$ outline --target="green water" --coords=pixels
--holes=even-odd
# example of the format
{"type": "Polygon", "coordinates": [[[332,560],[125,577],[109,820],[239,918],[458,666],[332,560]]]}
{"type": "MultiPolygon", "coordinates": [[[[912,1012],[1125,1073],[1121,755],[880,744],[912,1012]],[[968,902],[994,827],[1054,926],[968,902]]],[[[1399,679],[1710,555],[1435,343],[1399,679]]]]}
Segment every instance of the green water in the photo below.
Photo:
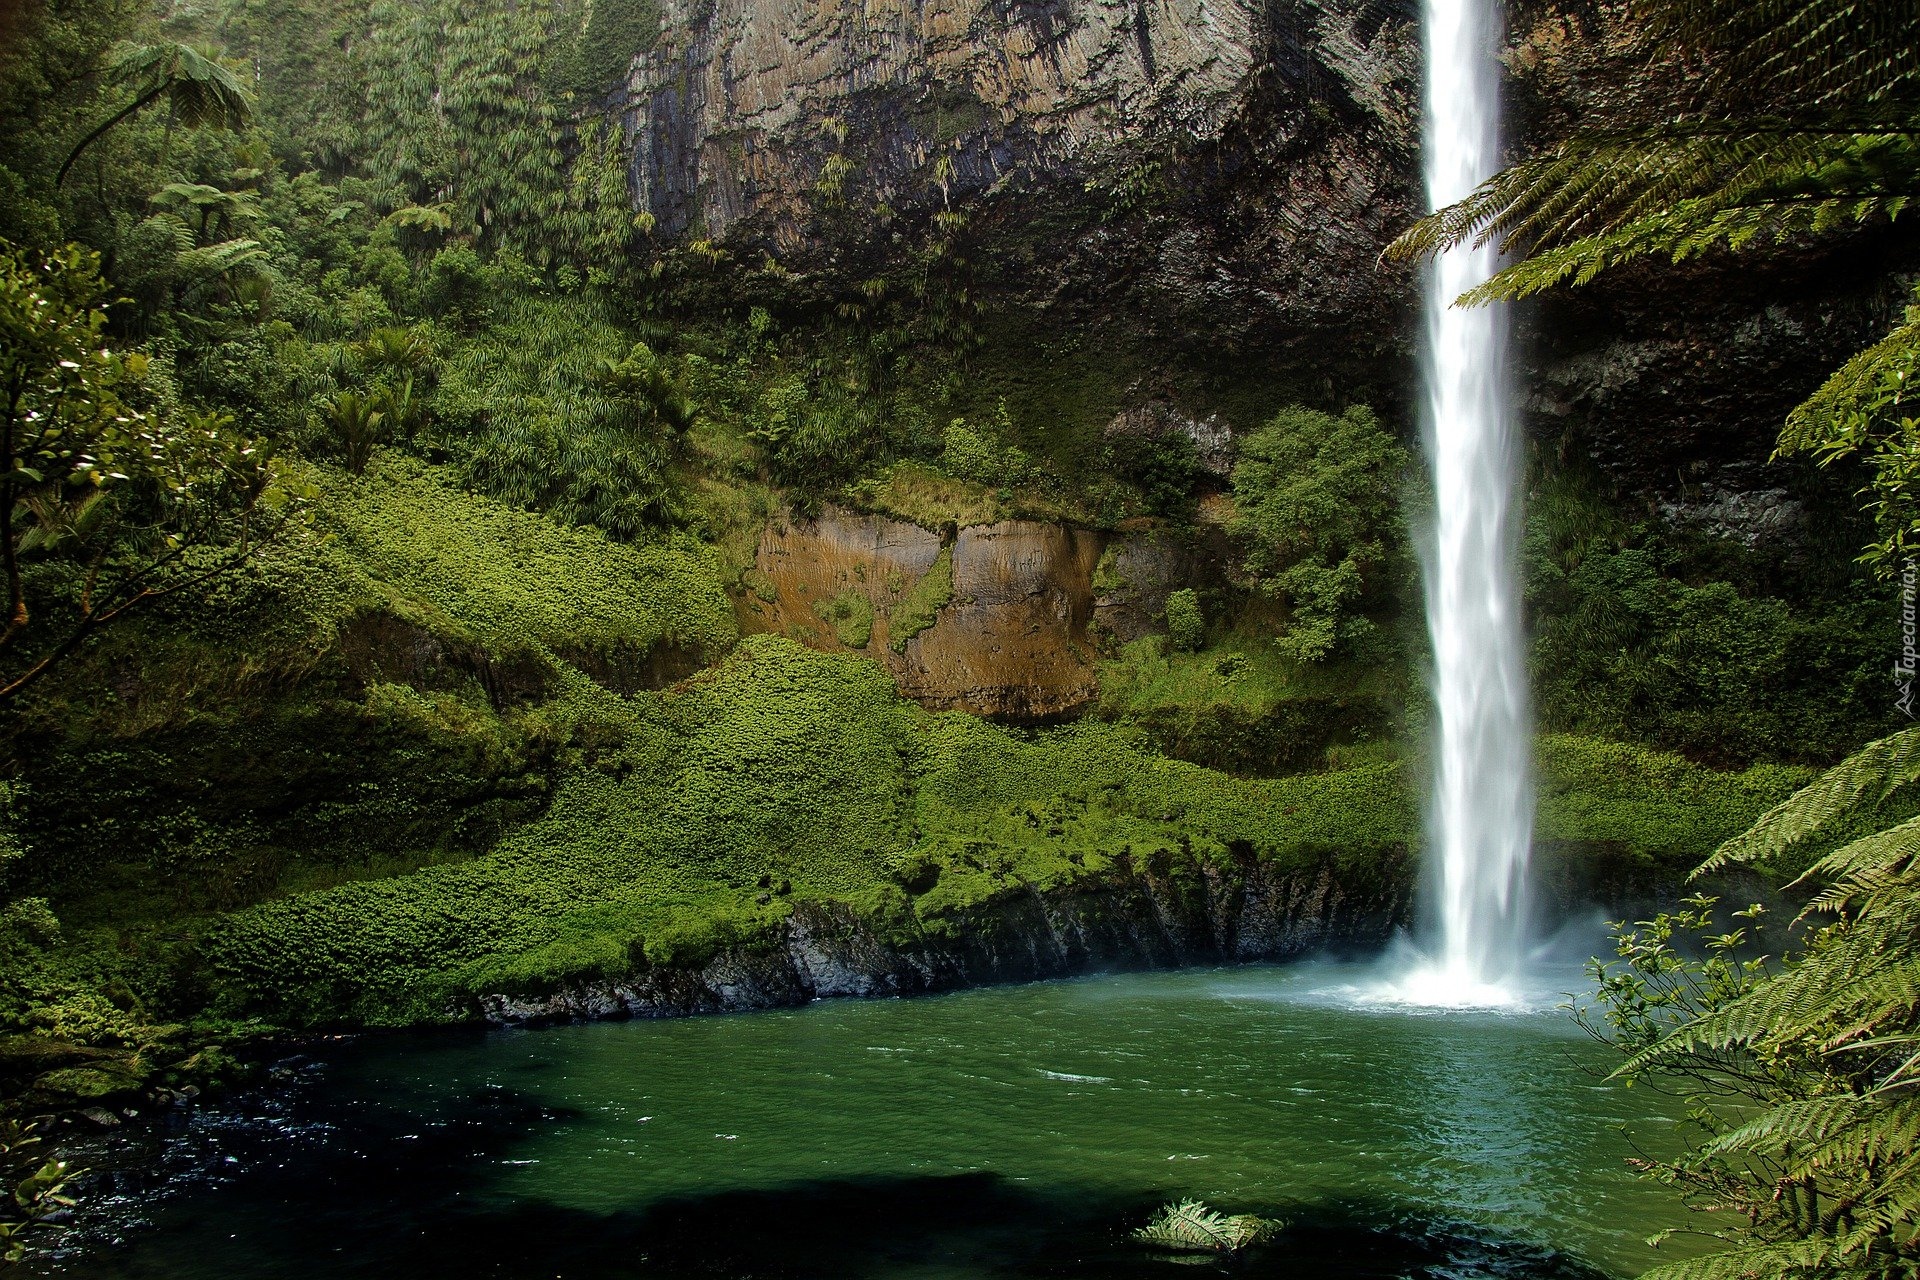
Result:
{"type": "Polygon", "coordinates": [[[118,1246],[92,1249],[62,1264],[64,1273],[101,1276],[360,1275],[1119,1275],[1165,1264],[1139,1257],[1124,1232],[1158,1201],[1183,1194],[1294,1220],[1259,1265],[1270,1274],[1557,1274],[1570,1258],[1626,1275],[1656,1259],[1641,1239],[1675,1219],[1670,1193],[1632,1178],[1622,1124],[1656,1148],[1669,1138],[1659,1096],[1602,1082],[1608,1057],[1562,1015],[1412,1014],[1354,1005],[1363,970],[1300,966],[1099,977],[902,1001],[828,1002],[793,1011],[361,1044],[331,1059],[309,1108],[259,1151],[231,1157],[219,1186],[192,1183],[141,1207],[118,1246]],[[1401,1245],[1437,1234],[1493,1244],[1473,1247],[1401,1245]]]}

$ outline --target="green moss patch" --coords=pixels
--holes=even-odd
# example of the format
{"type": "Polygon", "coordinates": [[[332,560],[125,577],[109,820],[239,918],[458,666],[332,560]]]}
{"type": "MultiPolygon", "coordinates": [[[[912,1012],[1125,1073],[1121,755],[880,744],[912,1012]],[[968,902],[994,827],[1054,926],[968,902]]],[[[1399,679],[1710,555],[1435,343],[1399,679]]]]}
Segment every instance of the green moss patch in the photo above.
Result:
{"type": "Polygon", "coordinates": [[[890,646],[897,652],[904,652],[908,641],[934,625],[940,611],[953,600],[953,578],[952,547],[943,547],[926,573],[917,581],[904,599],[895,606],[890,616],[890,646]]]}
{"type": "Polygon", "coordinates": [[[864,649],[871,641],[874,618],[874,608],[866,593],[855,588],[838,593],[832,600],[816,602],[815,611],[833,630],[836,637],[842,645],[854,649],[864,649]]]}

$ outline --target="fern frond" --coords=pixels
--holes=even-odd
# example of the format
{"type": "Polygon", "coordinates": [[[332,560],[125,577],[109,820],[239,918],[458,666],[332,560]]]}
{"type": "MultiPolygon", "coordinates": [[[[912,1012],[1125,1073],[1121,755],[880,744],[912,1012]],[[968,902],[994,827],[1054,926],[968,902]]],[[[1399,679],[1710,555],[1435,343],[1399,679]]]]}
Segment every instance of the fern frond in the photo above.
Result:
{"type": "Polygon", "coordinates": [[[1727,1250],[1653,1268],[1642,1274],[1641,1280],[1753,1280],[1757,1277],[1786,1276],[1824,1265],[1838,1250],[1837,1244],[1820,1239],[1787,1241],[1727,1250]]]}
{"type": "MultiPolygon", "coordinates": [[[[1920,365],[1920,308],[1910,309],[1906,322],[1847,362],[1790,415],[1777,443],[1778,454],[1787,455],[1818,449],[1834,441],[1837,428],[1893,374],[1904,382],[1920,365]]],[[[1920,393],[1920,381],[1914,382],[1915,391],[1920,393]]]]}
{"type": "Polygon", "coordinates": [[[184,270],[194,275],[212,276],[227,273],[267,258],[267,252],[260,242],[252,239],[236,239],[194,249],[179,255],[178,264],[184,270]]]}
{"type": "Polygon", "coordinates": [[[1920,853],[1920,815],[1892,827],[1851,842],[1819,860],[1789,887],[1793,887],[1825,880],[1831,884],[1810,903],[1810,909],[1836,911],[1858,896],[1882,891],[1913,872],[1920,853]]]}
{"type": "Polygon", "coordinates": [[[1253,1215],[1222,1215],[1198,1200],[1185,1200],[1165,1206],[1154,1220],[1134,1233],[1134,1239],[1142,1243],[1175,1251],[1235,1253],[1266,1239],[1279,1229],[1280,1223],[1253,1215]]]}
{"type": "Polygon", "coordinates": [[[1766,813],[1745,832],[1727,842],[1691,874],[1694,880],[1733,865],[1750,863],[1778,855],[1856,811],[1864,802],[1875,805],[1896,791],[1920,779],[1920,728],[1915,726],[1869,744],[1766,813]]]}
{"type": "Polygon", "coordinates": [[[252,118],[253,98],[243,84],[213,53],[189,45],[169,42],[134,47],[121,54],[109,74],[114,79],[130,83],[141,97],[166,92],[180,123],[190,128],[240,128],[252,118]]]}
{"type": "Polygon", "coordinates": [[[1916,15],[1908,3],[1862,3],[1858,0],[1744,0],[1732,5],[1723,0],[1639,0],[1638,11],[1654,40],[1694,49],[1711,49],[1718,55],[1709,63],[1710,89],[1732,86],[1750,97],[1782,92],[1814,106],[1839,101],[1880,101],[1901,93],[1920,75],[1920,52],[1912,38],[1916,15]]]}

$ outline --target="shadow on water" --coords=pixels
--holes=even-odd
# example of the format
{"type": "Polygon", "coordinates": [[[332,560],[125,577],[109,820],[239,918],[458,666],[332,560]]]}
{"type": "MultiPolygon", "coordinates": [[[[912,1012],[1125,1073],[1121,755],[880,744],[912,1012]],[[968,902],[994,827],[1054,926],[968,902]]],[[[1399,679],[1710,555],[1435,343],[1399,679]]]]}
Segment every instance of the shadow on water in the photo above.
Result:
{"type": "Polygon", "coordinates": [[[1291,1224],[1272,1243],[1231,1264],[1205,1258],[1180,1270],[1127,1238],[1158,1204],[1070,1186],[1035,1187],[991,1173],[801,1181],[771,1188],[669,1197],[631,1210],[605,1214],[484,1195],[482,1170],[511,1159],[532,1130],[578,1117],[495,1085],[469,1092],[428,1117],[374,1105],[342,1110],[262,1095],[244,1112],[202,1112],[175,1126],[159,1164],[96,1179],[95,1195],[108,1211],[65,1256],[37,1270],[65,1276],[157,1280],[215,1277],[503,1277],[813,1280],[982,1277],[1129,1280],[1197,1274],[1438,1280],[1480,1276],[1535,1280],[1602,1280],[1602,1274],[1550,1249],[1422,1220],[1410,1209],[1360,1202],[1264,1207],[1291,1224]]]}

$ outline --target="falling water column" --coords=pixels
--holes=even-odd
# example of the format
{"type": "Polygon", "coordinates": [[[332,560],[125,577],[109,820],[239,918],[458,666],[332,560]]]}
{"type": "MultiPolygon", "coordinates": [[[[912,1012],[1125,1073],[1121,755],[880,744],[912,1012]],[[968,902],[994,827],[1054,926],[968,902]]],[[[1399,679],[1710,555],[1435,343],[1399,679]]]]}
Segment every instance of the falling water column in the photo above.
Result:
{"type": "MultiPolygon", "coordinates": [[[[1517,445],[1509,398],[1505,321],[1499,307],[1456,308],[1452,301],[1497,270],[1495,249],[1462,244],[1438,258],[1428,283],[1426,440],[1436,496],[1435,522],[1424,563],[1428,622],[1434,658],[1439,740],[1429,831],[1438,856],[1434,873],[1441,938],[1438,954],[1420,984],[1437,1003],[1500,1003],[1504,987],[1519,974],[1525,950],[1525,882],[1533,820],[1528,700],[1516,571],[1517,445]]],[[[1427,65],[1425,165],[1429,202],[1438,209],[1469,195],[1499,164],[1500,121],[1497,0],[1424,0],[1427,65]]]]}

